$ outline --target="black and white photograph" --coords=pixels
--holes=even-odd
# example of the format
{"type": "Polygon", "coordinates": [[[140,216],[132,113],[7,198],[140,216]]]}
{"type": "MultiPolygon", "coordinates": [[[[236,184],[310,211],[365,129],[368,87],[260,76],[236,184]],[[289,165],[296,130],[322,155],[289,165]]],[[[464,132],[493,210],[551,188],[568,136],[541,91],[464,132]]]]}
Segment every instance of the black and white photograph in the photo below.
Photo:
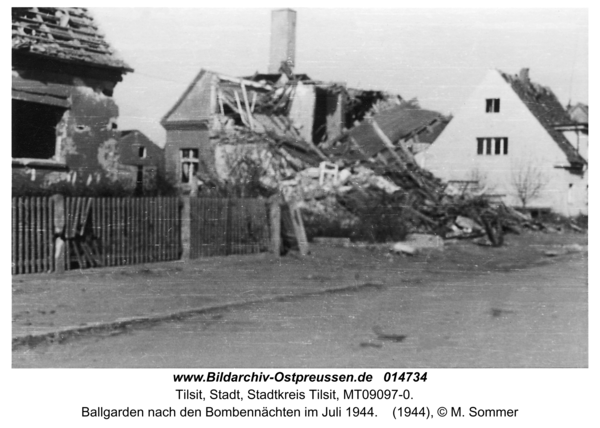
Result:
{"type": "Polygon", "coordinates": [[[193,8],[113,8],[13,7],[12,12],[12,157],[11,253],[12,257],[12,368],[389,368],[588,368],[588,9],[193,8]]]}
{"type": "Polygon", "coordinates": [[[3,259],[12,258],[6,327],[12,337],[5,383],[13,393],[8,419],[81,426],[109,419],[118,426],[153,426],[239,422],[311,424],[418,423],[419,419],[452,426],[465,422],[530,426],[537,421],[585,426],[593,410],[588,390],[595,365],[594,265],[588,269],[589,211],[595,206],[589,186],[589,71],[593,23],[588,4],[509,3],[497,6],[336,2],[308,3],[145,5],[130,3],[82,7],[11,6],[11,177],[11,207],[2,219],[12,228],[3,259]],[[33,391],[43,391],[39,402],[28,401],[33,391]]]}

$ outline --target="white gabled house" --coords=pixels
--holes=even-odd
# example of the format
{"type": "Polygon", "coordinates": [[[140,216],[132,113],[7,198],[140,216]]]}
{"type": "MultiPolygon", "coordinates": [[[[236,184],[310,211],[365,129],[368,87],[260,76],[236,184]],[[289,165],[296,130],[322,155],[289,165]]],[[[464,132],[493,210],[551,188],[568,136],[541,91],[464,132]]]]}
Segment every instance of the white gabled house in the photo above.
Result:
{"type": "Polygon", "coordinates": [[[525,206],[530,209],[549,209],[560,214],[570,216],[587,213],[587,127],[583,128],[574,123],[551,90],[529,80],[528,69],[524,69],[517,75],[510,75],[497,70],[490,70],[437,140],[425,151],[416,156],[418,163],[440,178],[449,182],[466,185],[478,182],[478,186],[512,206],[525,206]]]}

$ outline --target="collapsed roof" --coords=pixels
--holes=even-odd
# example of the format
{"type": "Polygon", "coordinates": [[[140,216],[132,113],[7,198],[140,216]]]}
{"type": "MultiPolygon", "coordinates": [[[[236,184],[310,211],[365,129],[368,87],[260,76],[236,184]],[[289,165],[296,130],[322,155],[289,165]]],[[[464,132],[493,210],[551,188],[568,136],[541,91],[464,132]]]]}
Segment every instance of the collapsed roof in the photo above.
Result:
{"type": "MultiPolygon", "coordinates": [[[[350,130],[345,137],[345,144],[339,144],[328,152],[333,156],[341,156],[350,160],[365,161],[375,157],[380,153],[388,151],[392,146],[400,148],[401,141],[406,140],[427,130],[435,124],[442,121],[442,116],[438,113],[433,111],[415,108],[404,105],[398,105],[382,111],[350,130]]],[[[408,161],[413,159],[404,159],[408,161]]]]}
{"type": "MultiPolygon", "coordinates": [[[[325,160],[367,161],[388,148],[374,127],[378,127],[392,144],[431,130],[433,125],[442,121],[443,117],[437,112],[421,109],[414,105],[406,102],[400,96],[380,91],[364,91],[356,89],[348,89],[342,84],[310,80],[307,75],[293,75],[291,79],[282,79],[283,74],[266,75],[256,74],[248,78],[237,78],[202,69],[180,98],[160,121],[165,128],[192,125],[201,126],[217,116],[230,119],[234,125],[258,134],[267,134],[302,152],[304,157],[311,157],[311,164],[325,160]],[[317,135],[317,124],[323,129],[328,124],[318,122],[318,114],[331,116],[331,105],[321,106],[328,103],[332,104],[339,118],[338,128],[317,135]],[[358,145],[358,150],[348,149],[348,145],[354,147],[358,145]],[[302,125],[314,129],[301,130],[302,125]]],[[[244,138],[248,139],[248,133],[244,132],[244,138]]],[[[242,144],[243,138],[236,140],[242,144]]]]}
{"type": "Polygon", "coordinates": [[[573,122],[551,89],[533,82],[529,78],[529,69],[522,69],[518,75],[512,75],[499,71],[501,75],[523,102],[534,116],[558,145],[565,154],[568,160],[573,166],[580,167],[587,163],[584,159],[562,133],[556,128],[573,122]]]}

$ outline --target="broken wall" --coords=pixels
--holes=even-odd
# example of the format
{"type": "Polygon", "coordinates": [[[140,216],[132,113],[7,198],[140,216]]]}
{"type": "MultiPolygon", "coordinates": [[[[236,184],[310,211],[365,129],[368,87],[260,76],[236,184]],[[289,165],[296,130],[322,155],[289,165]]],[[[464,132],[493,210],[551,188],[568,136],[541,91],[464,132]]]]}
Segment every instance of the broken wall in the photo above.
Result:
{"type": "Polygon", "coordinates": [[[334,91],[327,87],[317,86],[315,92],[315,106],[313,130],[312,137],[312,141],[316,144],[333,139],[339,135],[342,131],[343,127],[344,96],[343,92],[338,91],[334,91]]]}
{"type": "MultiPolygon", "coordinates": [[[[120,75],[94,71],[88,67],[72,66],[65,64],[56,65],[51,61],[34,60],[28,59],[22,62],[13,59],[13,98],[34,109],[39,105],[61,106],[64,110],[54,129],[55,150],[53,157],[42,156],[38,153],[25,150],[17,150],[18,158],[13,157],[12,189],[14,194],[32,194],[59,189],[63,191],[82,189],[92,192],[96,188],[109,193],[111,188],[122,190],[135,188],[135,171],[120,163],[117,148],[118,135],[116,129],[116,120],[118,116],[118,108],[111,95],[116,82],[120,79],[120,75]]],[[[17,139],[12,146],[20,146],[17,139]]]]}
{"type": "Polygon", "coordinates": [[[309,84],[305,84],[298,82],[296,86],[288,117],[293,123],[302,138],[306,141],[313,141],[313,135],[315,111],[316,99],[316,86],[309,84]]]}

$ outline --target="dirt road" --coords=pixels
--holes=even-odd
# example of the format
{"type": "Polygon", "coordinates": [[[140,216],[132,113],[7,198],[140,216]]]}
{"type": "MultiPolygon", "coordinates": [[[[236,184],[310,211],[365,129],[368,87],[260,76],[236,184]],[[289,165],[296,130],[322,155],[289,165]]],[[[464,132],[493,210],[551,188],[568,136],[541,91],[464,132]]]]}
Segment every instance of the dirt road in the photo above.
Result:
{"type": "MultiPolygon", "coordinates": [[[[276,302],[249,305],[243,308],[198,316],[182,321],[165,323],[149,328],[128,329],[59,344],[20,349],[13,352],[13,367],[445,367],[586,367],[588,363],[587,286],[587,254],[575,253],[546,259],[531,255],[536,246],[552,244],[538,241],[525,246],[514,245],[494,253],[470,249],[473,258],[465,258],[465,254],[437,256],[422,259],[418,270],[403,273],[390,269],[381,285],[366,286],[356,291],[300,298],[289,298],[276,302]]],[[[356,274],[357,282],[367,272],[364,265],[356,274]]],[[[380,271],[385,264],[370,266],[380,271]]],[[[309,275],[309,279],[319,280],[318,274],[309,275]]]]}

